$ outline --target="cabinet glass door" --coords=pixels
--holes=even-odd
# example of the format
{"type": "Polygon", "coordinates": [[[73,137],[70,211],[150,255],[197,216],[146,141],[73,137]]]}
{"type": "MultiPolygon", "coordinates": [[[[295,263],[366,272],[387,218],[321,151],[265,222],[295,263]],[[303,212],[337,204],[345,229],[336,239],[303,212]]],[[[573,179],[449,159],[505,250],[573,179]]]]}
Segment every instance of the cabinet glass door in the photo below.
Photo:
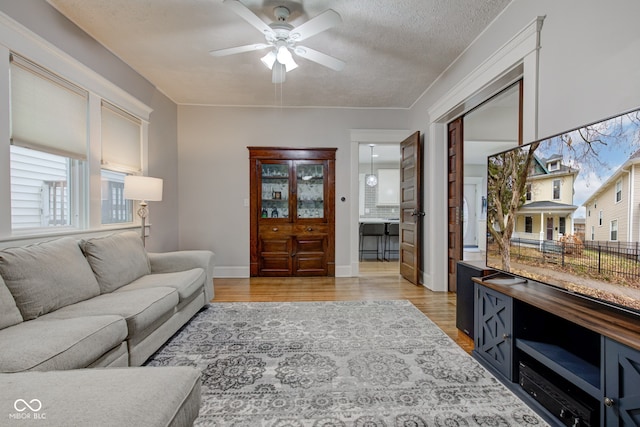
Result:
{"type": "Polygon", "coordinates": [[[297,163],[296,168],[297,202],[297,216],[302,219],[307,218],[324,218],[324,163],[297,163]]]}
{"type": "Polygon", "coordinates": [[[260,214],[261,218],[289,218],[289,164],[262,163],[260,168],[261,172],[261,183],[262,181],[260,214]]]}

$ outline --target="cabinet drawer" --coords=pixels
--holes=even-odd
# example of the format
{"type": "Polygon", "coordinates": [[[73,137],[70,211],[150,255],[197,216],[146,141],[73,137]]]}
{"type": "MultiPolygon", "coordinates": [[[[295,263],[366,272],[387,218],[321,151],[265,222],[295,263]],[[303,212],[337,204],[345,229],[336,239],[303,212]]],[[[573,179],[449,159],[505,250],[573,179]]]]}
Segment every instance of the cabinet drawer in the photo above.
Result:
{"type": "Polygon", "coordinates": [[[293,229],[291,224],[278,224],[274,225],[262,226],[261,225],[259,233],[261,239],[276,239],[280,238],[282,239],[287,238],[292,235],[292,231],[293,229]]]}
{"type": "Polygon", "coordinates": [[[309,224],[305,225],[301,224],[298,224],[293,227],[293,234],[298,236],[305,235],[319,235],[317,234],[323,235],[328,233],[328,224],[309,224]]]}

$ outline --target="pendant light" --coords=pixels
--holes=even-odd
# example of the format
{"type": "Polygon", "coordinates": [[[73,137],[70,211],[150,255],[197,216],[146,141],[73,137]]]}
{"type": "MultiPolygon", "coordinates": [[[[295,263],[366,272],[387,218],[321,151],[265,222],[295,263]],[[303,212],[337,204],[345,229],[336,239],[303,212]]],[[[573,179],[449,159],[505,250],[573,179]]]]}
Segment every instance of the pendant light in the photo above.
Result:
{"type": "Polygon", "coordinates": [[[373,171],[373,159],[374,155],[373,154],[374,148],[374,144],[370,144],[371,150],[370,174],[366,177],[366,184],[371,187],[375,187],[377,184],[378,180],[376,176],[373,171]]]}

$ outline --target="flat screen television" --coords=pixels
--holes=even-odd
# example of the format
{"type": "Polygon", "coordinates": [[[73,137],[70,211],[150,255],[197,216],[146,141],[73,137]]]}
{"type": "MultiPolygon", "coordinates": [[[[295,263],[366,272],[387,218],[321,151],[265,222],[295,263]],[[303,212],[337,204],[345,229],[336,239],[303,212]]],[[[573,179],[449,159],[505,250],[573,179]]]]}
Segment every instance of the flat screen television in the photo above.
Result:
{"type": "Polygon", "coordinates": [[[489,156],[487,163],[487,226],[486,265],[513,278],[512,282],[533,280],[640,315],[640,110],[636,110],[489,156]]]}

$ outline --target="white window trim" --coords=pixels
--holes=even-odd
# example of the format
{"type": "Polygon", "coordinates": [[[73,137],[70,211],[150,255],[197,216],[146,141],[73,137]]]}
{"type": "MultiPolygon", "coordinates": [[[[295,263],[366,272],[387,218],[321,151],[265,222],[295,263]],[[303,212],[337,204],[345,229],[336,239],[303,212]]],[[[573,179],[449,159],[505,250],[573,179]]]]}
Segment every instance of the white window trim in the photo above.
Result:
{"type": "Polygon", "coordinates": [[[612,241],[619,241],[619,222],[617,218],[616,219],[612,219],[610,222],[609,233],[609,240],[612,241]],[[616,224],[616,238],[615,240],[611,238],[611,235],[613,231],[613,225],[614,221],[616,224]]]}
{"type": "MultiPolygon", "coordinates": [[[[74,233],[99,229],[108,229],[108,226],[102,226],[100,215],[100,197],[94,197],[100,194],[100,176],[101,172],[100,157],[100,103],[103,99],[142,119],[142,173],[146,174],[148,167],[148,134],[149,118],[153,109],[49,42],[4,14],[0,11],[0,172],[9,174],[10,167],[9,144],[10,137],[9,90],[10,86],[9,57],[12,50],[65,79],[81,87],[89,92],[89,130],[88,157],[89,191],[83,208],[91,212],[90,217],[85,216],[84,223],[80,222],[81,229],[74,233]]],[[[10,201],[11,195],[10,179],[0,179],[0,240],[9,240],[17,236],[11,229],[11,211],[10,204],[3,201],[10,201]]],[[[50,234],[61,234],[59,230],[47,230],[50,234]]]]}
{"type": "Polygon", "coordinates": [[[560,179],[554,179],[552,182],[552,200],[561,200],[562,196],[562,192],[561,187],[562,189],[562,183],[560,179]],[[555,187],[556,181],[558,184],[558,197],[555,197],[554,193],[555,191],[555,187]]]}
{"type": "Polygon", "coordinates": [[[616,204],[621,203],[623,199],[622,184],[622,177],[615,182],[614,189],[614,203],[616,204]],[[620,195],[620,199],[619,201],[617,197],[618,193],[618,184],[620,187],[620,192],[619,190],[620,195]]]}

